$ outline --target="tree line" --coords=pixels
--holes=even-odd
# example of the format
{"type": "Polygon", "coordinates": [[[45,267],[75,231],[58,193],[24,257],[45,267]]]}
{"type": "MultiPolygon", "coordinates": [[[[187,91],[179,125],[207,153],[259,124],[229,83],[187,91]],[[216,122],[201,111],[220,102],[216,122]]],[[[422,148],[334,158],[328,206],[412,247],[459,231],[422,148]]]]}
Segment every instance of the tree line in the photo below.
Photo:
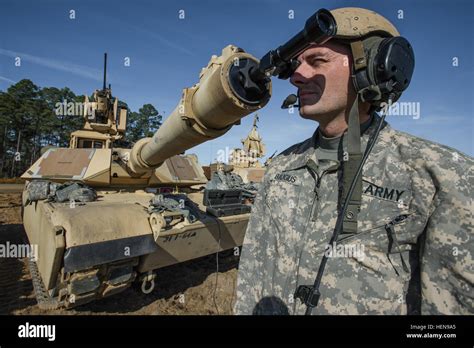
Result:
{"type": "MultiPolygon", "coordinates": [[[[40,157],[42,148],[46,146],[69,147],[70,133],[83,127],[84,119],[82,115],[69,115],[57,112],[57,104],[65,102],[82,103],[85,99],[85,95],[77,95],[67,87],[62,88],[48,87],[40,88],[30,80],[24,79],[12,85],[5,91],[0,91],[0,177],[18,177],[40,157]]],[[[126,135],[117,146],[124,147],[131,147],[136,141],[145,136],[151,136],[160,126],[162,122],[162,116],[152,104],[145,104],[136,112],[130,110],[124,101],[119,101],[120,105],[126,107],[128,111],[126,135]]]]}

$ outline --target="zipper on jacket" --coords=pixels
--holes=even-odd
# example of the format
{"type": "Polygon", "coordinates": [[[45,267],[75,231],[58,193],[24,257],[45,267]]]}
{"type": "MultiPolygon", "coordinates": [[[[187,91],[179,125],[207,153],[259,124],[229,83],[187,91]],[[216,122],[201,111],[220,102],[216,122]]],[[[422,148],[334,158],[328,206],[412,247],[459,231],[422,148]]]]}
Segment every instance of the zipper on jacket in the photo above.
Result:
{"type": "Polygon", "coordinates": [[[314,188],[313,193],[313,199],[311,211],[311,221],[316,221],[317,215],[318,215],[320,198],[319,195],[319,190],[320,178],[318,178],[318,180],[314,188]]]}
{"type": "MultiPolygon", "coordinates": [[[[407,219],[408,215],[407,214],[403,214],[396,217],[391,221],[385,225],[385,228],[387,232],[391,239],[391,242],[394,244],[397,251],[399,253],[403,269],[406,273],[409,273],[409,270],[405,261],[402,254],[398,240],[396,234],[394,227],[396,225],[401,223],[407,219]]],[[[391,247],[389,244],[389,249],[387,253],[387,256],[391,264],[390,255],[391,247]]],[[[392,265],[394,269],[398,276],[399,274],[396,268],[395,268],[392,263],[392,265]]]]}
{"type": "Polygon", "coordinates": [[[331,171],[337,170],[338,166],[339,168],[339,163],[337,163],[333,165],[324,170],[321,174],[322,175],[318,175],[317,171],[310,165],[307,166],[313,173],[316,177],[316,181],[315,186],[313,190],[313,198],[310,217],[311,221],[315,222],[317,218],[319,213],[320,201],[320,193],[319,191],[322,179],[325,174],[331,171]]]}
{"type": "MultiPolygon", "coordinates": [[[[360,237],[377,231],[389,224],[393,222],[397,222],[394,224],[398,224],[403,222],[409,218],[412,214],[413,213],[410,213],[406,214],[402,214],[405,216],[402,218],[400,218],[400,215],[395,217],[388,223],[375,226],[369,229],[346,237],[337,242],[338,244],[343,245],[348,243],[355,239],[360,238],[360,237]]],[[[319,248],[315,251],[318,252],[320,251],[319,248]]],[[[326,246],[320,250],[323,251],[326,246]]]]}

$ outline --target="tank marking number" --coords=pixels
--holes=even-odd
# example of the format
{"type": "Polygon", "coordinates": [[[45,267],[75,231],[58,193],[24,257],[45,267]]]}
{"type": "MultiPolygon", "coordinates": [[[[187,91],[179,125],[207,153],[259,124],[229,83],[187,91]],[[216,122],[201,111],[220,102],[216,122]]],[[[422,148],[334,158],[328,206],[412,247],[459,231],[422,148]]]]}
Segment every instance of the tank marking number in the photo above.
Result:
{"type": "Polygon", "coordinates": [[[163,238],[164,243],[168,242],[172,242],[181,239],[185,239],[195,237],[197,233],[195,232],[197,231],[189,231],[191,232],[187,232],[179,234],[166,236],[160,237],[163,238]]]}

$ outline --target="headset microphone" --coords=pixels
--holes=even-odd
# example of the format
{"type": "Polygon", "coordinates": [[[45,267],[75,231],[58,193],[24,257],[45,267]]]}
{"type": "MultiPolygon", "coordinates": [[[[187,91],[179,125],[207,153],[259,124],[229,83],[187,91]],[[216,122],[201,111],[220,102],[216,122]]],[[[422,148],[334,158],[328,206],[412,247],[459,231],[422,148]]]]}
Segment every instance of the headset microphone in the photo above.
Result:
{"type": "Polygon", "coordinates": [[[286,97],[281,106],[282,109],[288,109],[291,107],[299,107],[299,104],[295,104],[298,102],[298,98],[297,95],[293,94],[291,94],[286,97]]]}

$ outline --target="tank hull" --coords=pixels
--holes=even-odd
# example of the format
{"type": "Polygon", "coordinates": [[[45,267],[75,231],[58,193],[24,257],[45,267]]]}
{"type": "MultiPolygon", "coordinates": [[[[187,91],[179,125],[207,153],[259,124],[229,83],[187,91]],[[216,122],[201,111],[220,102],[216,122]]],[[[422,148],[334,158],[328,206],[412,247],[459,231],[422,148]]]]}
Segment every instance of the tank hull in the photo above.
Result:
{"type": "Polygon", "coordinates": [[[24,209],[23,214],[24,227],[30,243],[37,252],[36,265],[45,289],[54,301],[60,306],[68,308],[117,293],[126,289],[136,280],[142,280],[154,270],[190,260],[221,251],[231,249],[242,245],[249,217],[249,213],[216,218],[206,213],[203,205],[201,192],[187,194],[187,198],[198,207],[199,213],[196,222],[182,221],[170,228],[163,228],[157,233],[151,226],[147,209],[154,194],[143,190],[129,191],[120,190],[114,191],[97,188],[98,200],[85,203],[60,203],[43,200],[27,204],[26,190],[23,196],[24,209]]]}

